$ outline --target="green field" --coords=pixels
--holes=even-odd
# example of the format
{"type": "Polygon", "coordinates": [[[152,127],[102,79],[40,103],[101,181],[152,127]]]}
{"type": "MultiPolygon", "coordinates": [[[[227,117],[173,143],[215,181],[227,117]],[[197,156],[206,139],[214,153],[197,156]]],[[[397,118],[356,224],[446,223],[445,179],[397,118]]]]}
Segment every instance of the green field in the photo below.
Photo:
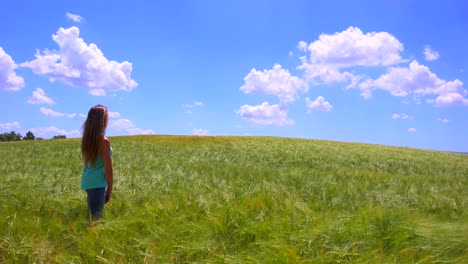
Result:
{"type": "Polygon", "coordinates": [[[466,213],[468,198],[468,155],[385,146],[298,139],[266,137],[216,137],[136,136],[112,138],[115,186],[112,199],[106,207],[105,217],[95,225],[90,225],[87,219],[85,193],[79,189],[82,164],[78,139],[11,142],[0,143],[0,263],[284,263],[468,263],[468,223],[466,213]]]}

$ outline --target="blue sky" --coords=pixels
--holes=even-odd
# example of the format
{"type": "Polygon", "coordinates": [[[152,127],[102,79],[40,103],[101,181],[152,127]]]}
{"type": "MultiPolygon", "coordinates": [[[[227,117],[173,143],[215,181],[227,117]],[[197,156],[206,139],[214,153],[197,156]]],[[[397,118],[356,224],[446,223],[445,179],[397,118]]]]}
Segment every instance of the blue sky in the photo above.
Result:
{"type": "Polygon", "coordinates": [[[57,135],[80,137],[82,123],[89,108],[99,103],[106,105],[111,113],[107,135],[158,134],[195,135],[263,135],[346,141],[464,152],[468,151],[468,77],[468,32],[467,3],[461,0],[429,1],[394,0],[390,1],[149,1],[94,1],[22,1],[2,0],[0,7],[0,133],[13,130],[25,134],[28,130],[45,139],[57,135]]]}

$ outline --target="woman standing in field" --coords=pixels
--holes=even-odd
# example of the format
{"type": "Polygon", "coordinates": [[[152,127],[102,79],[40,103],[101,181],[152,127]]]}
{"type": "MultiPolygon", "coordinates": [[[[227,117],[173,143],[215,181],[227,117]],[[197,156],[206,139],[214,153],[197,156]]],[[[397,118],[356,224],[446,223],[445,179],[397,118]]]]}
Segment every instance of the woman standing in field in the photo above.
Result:
{"type": "Polygon", "coordinates": [[[108,111],[106,107],[102,105],[96,105],[89,110],[87,118],[83,125],[83,134],[81,144],[81,150],[84,161],[84,168],[82,174],[81,185],[81,189],[86,191],[87,195],[87,200],[88,210],[93,220],[97,220],[102,217],[104,206],[110,199],[113,187],[112,150],[109,139],[104,135],[108,124],[108,111]]]}

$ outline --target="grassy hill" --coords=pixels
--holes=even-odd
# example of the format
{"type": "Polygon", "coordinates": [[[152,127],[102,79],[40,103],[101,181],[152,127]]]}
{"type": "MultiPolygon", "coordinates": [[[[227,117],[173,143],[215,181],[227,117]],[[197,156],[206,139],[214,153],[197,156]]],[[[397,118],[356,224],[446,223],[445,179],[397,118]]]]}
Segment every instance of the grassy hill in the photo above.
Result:
{"type": "Polygon", "coordinates": [[[79,189],[82,164],[78,139],[0,143],[0,263],[28,263],[35,262],[58,263],[72,262],[133,263],[188,263],[325,263],[329,262],[376,263],[464,263],[468,262],[467,249],[468,155],[374,145],[270,137],[212,137],[137,136],[112,138],[115,185],[114,195],[106,208],[105,217],[96,225],[89,225],[86,212],[85,193],[79,189]]]}

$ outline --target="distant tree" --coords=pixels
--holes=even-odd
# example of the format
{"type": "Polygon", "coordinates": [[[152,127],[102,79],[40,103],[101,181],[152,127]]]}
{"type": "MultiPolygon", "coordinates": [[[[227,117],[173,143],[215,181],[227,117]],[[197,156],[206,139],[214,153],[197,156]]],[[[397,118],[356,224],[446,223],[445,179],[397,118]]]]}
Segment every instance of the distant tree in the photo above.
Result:
{"type": "Polygon", "coordinates": [[[12,138],[12,141],[20,141],[22,139],[22,135],[20,133],[16,133],[13,131],[11,131],[10,134],[12,138]]]}
{"type": "Polygon", "coordinates": [[[35,138],[34,134],[30,131],[27,132],[25,137],[23,137],[23,140],[35,140],[35,138]]]}
{"type": "Polygon", "coordinates": [[[66,139],[66,136],[64,135],[57,135],[52,138],[53,139],[66,139]]]}
{"type": "Polygon", "coordinates": [[[22,138],[21,134],[13,131],[9,132],[11,133],[6,133],[0,134],[0,141],[20,141],[22,138]]]}

